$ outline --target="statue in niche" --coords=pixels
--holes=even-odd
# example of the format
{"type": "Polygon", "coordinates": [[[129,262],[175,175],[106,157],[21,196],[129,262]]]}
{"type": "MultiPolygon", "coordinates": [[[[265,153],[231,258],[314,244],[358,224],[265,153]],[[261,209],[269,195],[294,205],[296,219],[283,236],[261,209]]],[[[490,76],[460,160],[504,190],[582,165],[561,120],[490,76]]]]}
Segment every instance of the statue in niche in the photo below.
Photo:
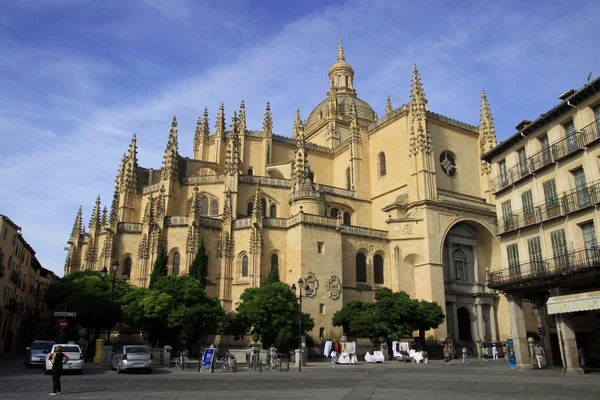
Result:
{"type": "Polygon", "coordinates": [[[465,254],[462,251],[458,250],[452,254],[455,277],[456,280],[461,281],[467,281],[467,272],[466,268],[467,264],[467,259],[465,254]]]}

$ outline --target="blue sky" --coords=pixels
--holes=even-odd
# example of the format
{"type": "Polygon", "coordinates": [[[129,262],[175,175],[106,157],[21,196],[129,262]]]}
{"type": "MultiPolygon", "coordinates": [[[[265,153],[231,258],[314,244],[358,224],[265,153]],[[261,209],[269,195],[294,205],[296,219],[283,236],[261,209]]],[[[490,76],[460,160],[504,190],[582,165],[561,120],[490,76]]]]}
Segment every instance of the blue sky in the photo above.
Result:
{"type": "Polygon", "coordinates": [[[383,116],[388,93],[396,108],[409,100],[412,63],[418,63],[430,110],[478,126],[481,89],[485,89],[494,114],[499,141],[511,134],[520,119],[534,119],[558,103],[558,95],[570,88],[582,87],[589,72],[600,75],[598,47],[600,6],[593,2],[544,1],[512,2],[458,0],[454,1],[231,1],[216,2],[189,0],[0,0],[0,211],[22,226],[25,239],[34,247],[43,266],[62,274],[66,244],[78,206],[82,204],[87,225],[97,193],[108,206],[121,154],[126,151],[132,134],[137,133],[140,165],[159,168],[173,115],[178,115],[180,154],[190,157],[196,120],[207,105],[212,126],[221,100],[228,116],[245,99],[249,129],[261,129],[265,103],[271,101],[275,133],[291,136],[295,110],[299,105],[303,118],[326,96],[328,67],[335,61],[338,37],[343,37],[347,61],[354,67],[357,94],[383,116]]]}

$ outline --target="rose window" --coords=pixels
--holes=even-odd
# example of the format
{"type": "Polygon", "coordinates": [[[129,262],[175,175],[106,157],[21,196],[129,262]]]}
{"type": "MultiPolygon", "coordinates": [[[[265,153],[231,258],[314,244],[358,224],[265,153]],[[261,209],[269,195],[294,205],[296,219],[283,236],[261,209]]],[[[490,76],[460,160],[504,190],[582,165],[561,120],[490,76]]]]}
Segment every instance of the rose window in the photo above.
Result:
{"type": "Polygon", "coordinates": [[[458,166],[457,162],[456,157],[452,152],[445,151],[440,154],[440,163],[441,167],[445,174],[451,177],[455,177],[458,171],[458,166]]]}

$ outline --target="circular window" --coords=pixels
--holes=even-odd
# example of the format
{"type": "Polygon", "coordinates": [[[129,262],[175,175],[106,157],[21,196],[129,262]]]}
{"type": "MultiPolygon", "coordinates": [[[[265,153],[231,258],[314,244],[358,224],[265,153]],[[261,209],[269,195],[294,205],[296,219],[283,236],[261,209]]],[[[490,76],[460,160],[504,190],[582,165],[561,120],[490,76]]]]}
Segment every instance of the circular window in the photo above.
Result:
{"type": "Polygon", "coordinates": [[[443,151],[440,155],[440,165],[445,174],[451,177],[456,177],[458,170],[458,166],[456,156],[452,153],[448,151],[443,151]]]}

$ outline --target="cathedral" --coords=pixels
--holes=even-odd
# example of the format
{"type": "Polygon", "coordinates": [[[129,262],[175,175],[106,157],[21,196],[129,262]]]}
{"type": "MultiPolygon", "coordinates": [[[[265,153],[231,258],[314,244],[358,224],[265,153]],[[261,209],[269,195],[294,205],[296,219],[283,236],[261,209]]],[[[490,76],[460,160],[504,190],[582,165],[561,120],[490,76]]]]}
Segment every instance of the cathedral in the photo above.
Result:
{"type": "Polygon", "coordinates": [[[291,137],[274,134],[270,104],[266,104],[262,130],[247,128],[245,102],[226,119],[224,104],[220,105],[213,131],[206,108],[198,121],[189,158],[181,155],[176,118],[172,121],[161,168],[146,168],[138,165],[135,134],[119,166],[110,211],[97,198],[88,230],[83,227],[80,207],[70,238],[64,274],[79,270],[100,270],[118,260],[120,273],[128,271],[131,285],[147,287],[161,236],[167,242],[170,274],[186,274],[202,237],[209,255],[206,293],[219,299],[225,311],[234,311],[244,289],[261,286],[273,265],[278,265],[281,280],[291,285],[302,278],[311,289],[303,303],[303,311],[311,313],[316,325],[312,337],[324,337],[332,331],[331,316],[352,300],[373,301],[375,292],[384,287],[406,292],[413,298],[435,301],[442,306],[447,317],[444,324],[428,333],[428,337],[443,338],[449,335],[460,342],[498,341],[511,335],[506,299],[487,287],[486,273],[501,266],[495,208],[490,189],[490,165],[480,158],[497,144],[493,120],[485,93],[481,94],[481,118],[478,127],[430,111],[417,65],[413,70],[409,102],[394,108],[388,95],[385,113],[381,118],[356,92],[354,71],[347,60],[340,40],[336,60],[328,71],[328,96],[312,110],[305,120],[297,109],[291,137]]]}

